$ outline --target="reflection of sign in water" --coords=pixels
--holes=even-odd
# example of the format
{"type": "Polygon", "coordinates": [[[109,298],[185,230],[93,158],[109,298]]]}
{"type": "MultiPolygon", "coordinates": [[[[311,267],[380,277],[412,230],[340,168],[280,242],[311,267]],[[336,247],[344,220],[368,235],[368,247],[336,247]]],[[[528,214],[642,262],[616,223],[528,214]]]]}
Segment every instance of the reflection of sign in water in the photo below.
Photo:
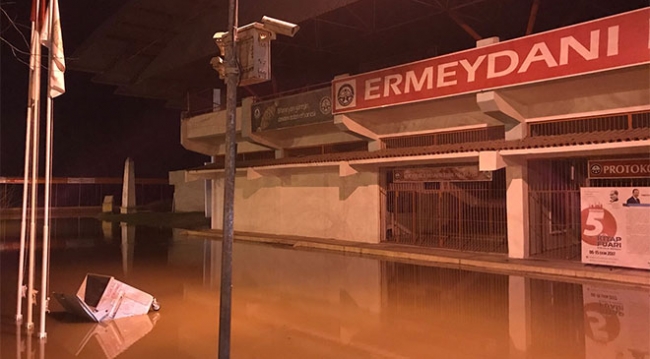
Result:
{"type": "Polygon", "coordinates": [[[394,171],[394,182],[442,182],[449,181],[453,182],[468,181],[492,181],[492,172],[488,171],[479,171],[478,166],[455,166],[453,167],[426,167],[418,168],[398,169],[394,171]]]}
{"type": "Polygon", "coordinates": [[[648,233],[650,233],[650,187],[604,187],[600,188],[581,188],[581,225],[582,259],[584,263],[600,264],[635,268],[650,269],[650,241],[648,233]]]}
{"type": "Polygon", "coordinates": [[[585,341],[585,358],[594,359],[606,358],[625,359],[645,359],[650,358],[650,289],[629,288],[601,287],[585,285],[583,289],[585,341]]]}
{"type": "Polygon", "coordinates": [[[333,121],[330,88],[321,89],[267,101],[259,102],[252,105],[251,112],[252,117],[251,122],[253,132],[257,132],[323,122],[333,121]]]}

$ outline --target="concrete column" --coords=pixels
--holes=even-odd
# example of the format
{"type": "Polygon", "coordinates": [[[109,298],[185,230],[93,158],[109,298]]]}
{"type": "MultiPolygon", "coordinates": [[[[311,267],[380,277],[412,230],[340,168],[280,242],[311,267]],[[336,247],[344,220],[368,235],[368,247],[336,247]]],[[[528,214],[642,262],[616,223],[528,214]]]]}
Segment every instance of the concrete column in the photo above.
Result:
{"type": "Polygon", "coordinates": [[[514,161],[507,161],[506,171],[507,201],[506,205],[507,213],[508,256],[511,258],[524,258],[529,257],[530,252],[529,225],[529,209],[528,176],[527,159],[521,159],[514,161]]]}
{"type": "Polygon", "coordinates": [[[526,358],[526,354],[531,342],[531,320],[530,297],[530,280],[524,277],[516,276],[509,276],[509,296],[508,300],[509,326],[509,336],[510,340],[509,355],[509,359],[521,359],[526,358]]]}
{"type": "Polygon", "coordinates": [[[123,181],[122,197],[122,201],[120,209],[120,213],[124,214],[131,213],[135,212],[136,202],[135,176],[134,169],[134,162],[131,158],[127,158],[125,162],[123,181]]]}

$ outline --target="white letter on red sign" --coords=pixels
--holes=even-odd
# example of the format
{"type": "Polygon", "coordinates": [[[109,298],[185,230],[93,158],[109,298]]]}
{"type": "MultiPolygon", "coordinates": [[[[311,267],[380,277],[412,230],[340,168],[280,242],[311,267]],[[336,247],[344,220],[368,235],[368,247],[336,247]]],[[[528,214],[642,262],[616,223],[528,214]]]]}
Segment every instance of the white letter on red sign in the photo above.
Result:
{"type": "Polygon", "coordinates": [[[599,47],[600,30],[595,30],[591,32],[590,43],[590,49],[588,49],[579,42],[572,36],[565,37],[561,38],[560,42],[561,46],[560,55],[560,65],[565,65],[568,63],[569,53],[569,49],[572,48],[581,56],[586,60],[598,59],[599,47]]]}
{"type": "Polygon", "coordinates": [[[372,79],[366,80],[365,84],[365,88],[364,99],[366,100],[377,99],[381,96],[379,92],[379,85],[374,85],[375,83],[379,83],[381,80],[381,78],[374,78],[372,79]],[[378,91],[377,92],[373,94],[374,91],[378,91]]]}
{"type": "Polygon", "coordinates": [[[387,98],[390,94],[390,90],[392,89],[395,95],[399,95],[402,93],[401,92],[398,87],[402,82],[403,78],[401,74],[397,74],[395,75],[389,75],[384,78],[384,92],[383,96],[387,98]]]}
{"type": "MultiPolygon", "coordinates": [[[[618,55],[619,33],[619,26],[613,26],[608,28],[608,39],[607,56],[613,56],[618,55]]],[[[650,41],[649,43],[649,49],[650,47],[650,41]]]]}
{"type": "Polygon", "coordinates": [[[519,58],[518,54],[514,51],[510,50],[506,50],[494,53],[488,55],[488,68],[487,77],[488,79],[497,77],[501,77],[509,74],[513,72],[517,66],[519,62],[519,58]],[[506,69],[499,71],[496,70],[496,59],[502,57],[508,57],[510,61],[506,69]]]}
{"type": "Polygon", "coordinates": [[[544,61],[549,68],[558,66],[557,62],[556,62],[547,46],[544,42],[540,42],[535,44],[531,49],[518,72],[519,73],[523,73],[527,71],[529,67],[533,62],[540,61],[544,61]]]}
{"type": "Polygon", "coordinates": [[[415,71],[408,71],[406,74],[406,80],[404,93],[410,93],[412,86],[415,92],[421,91],[426,81],[426,88],[430,90],[433,86],[433,67],[426,67],[423,72],[419,80],[415,75],[415,71]]]}
{"type": "Polygon", "coordinates": [[[487,56],[483,55],[480,55],[476,60],[474,64],[470,64],[466,59],[460,60],[460,63],[467,72],[468,73],[467,77],[467,81],[468,83],[476,81],[475,80],[475,74],[477,69],[481,64],[485,58],[487,56]]]}
{"type": "Polygon", "coordinates": [[[445,72],[448,68],[458,66],[458,61],[448,63],[442,64],[438,66],[437,87],[451,86],[457,84],[457,80],[451,80],[445,81],[445,77],[454,76],[456,75],[456,71],[451,71],[445,72]]]}

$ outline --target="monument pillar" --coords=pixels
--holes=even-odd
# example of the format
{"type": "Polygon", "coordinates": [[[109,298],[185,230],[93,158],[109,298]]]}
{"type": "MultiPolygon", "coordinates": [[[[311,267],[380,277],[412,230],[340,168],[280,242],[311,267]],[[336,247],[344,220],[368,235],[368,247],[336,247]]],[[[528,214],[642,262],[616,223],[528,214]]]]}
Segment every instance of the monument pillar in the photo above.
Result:
{"type": "Polygon", "coordinates": [[[120,214],[134,213],[136,210],[136,198],[134,165],[134,161],[130,158],[127,158],[125,162],[123,182],[122,196],[122,200],[120,210],[120,214]]]}

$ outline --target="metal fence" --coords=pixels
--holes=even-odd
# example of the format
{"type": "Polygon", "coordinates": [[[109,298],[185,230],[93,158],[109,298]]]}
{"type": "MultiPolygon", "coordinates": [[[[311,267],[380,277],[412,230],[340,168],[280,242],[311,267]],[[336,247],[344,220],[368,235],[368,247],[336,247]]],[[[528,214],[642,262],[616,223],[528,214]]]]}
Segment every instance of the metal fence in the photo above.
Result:
{"type": "Polygon", "coordinates": [[[620,130],[642,128],[650,128],[650,112],[639,112],[635,113],[628,113],[605,116],[583,118],[533,123],[529,124],[529,133],[531,137],[559,135],[566,134],[596,132],[601,131],[620,130]]]}
{"type": "MultiPolygon", "coordinates": [[[[101,205],[105,196],[112,195],[114,199],[114,205],[119,206],[121,202],[122,186],[122,178],[52,178],[51,207],[97,207],[101,205]]],[[[160,202],[171,202],[173,198],[173,186],[169,185],[168,179],[136,179],[136,204],[145,205],[160,202]]],[[[0,208],[18,208],[22,206],[23,178],[12,178],[0,177],[0,208]]],[[[43,206],[44,200],[44,182],[42,178],[39,182],[39,188],[37,200],[38,206],[43,206]]]]}
{"type": "Polygon", "coordinates": [[[467,251],[507,253],[506,195],[505,182],[505,170],[494,171],[493,181],[456,182],[387,183],[385,194],[385,214],[384,218],[385,240],[389,242],[467,251]]]}

